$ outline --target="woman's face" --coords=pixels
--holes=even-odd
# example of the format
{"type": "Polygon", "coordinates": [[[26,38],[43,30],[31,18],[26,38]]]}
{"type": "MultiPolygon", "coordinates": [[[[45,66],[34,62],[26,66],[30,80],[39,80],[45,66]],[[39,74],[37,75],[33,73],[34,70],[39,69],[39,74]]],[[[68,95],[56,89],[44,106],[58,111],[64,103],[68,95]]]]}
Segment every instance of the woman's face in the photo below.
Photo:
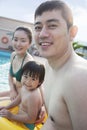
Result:
{"type": "Polygon", "coordinates": [[[12,41],[13,47],[17,54],[21,55],[26,53],[27,49],[29,48],[30,42],[28,36],[26,32],[21,30],[17,30],[14,34],[13,40],[12,41]]]}

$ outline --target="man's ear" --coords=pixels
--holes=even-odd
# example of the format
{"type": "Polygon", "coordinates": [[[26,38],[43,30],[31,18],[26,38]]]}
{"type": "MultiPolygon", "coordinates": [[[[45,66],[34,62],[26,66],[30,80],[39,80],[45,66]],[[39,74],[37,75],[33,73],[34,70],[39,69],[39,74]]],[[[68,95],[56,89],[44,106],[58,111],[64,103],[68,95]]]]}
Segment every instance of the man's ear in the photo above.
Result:
{"type": "Polygon", "coordinates": [[[78,30],[77,26],[72,26],[72,28],[71,26],[69,30],[70,36],[70,41],[74,41],[73,40],[75,37],[78,31],[78,30]]]}

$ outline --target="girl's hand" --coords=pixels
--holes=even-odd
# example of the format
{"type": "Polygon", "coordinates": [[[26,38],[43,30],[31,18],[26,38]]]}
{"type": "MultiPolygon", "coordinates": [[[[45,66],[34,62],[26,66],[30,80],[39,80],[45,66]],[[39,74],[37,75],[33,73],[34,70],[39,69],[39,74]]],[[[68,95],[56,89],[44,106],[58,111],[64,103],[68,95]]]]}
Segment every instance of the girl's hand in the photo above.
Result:
{"type": "Polygon", "coordinates": [[[0,106],[0,110],[5,109],[5,106],[0,106]]]}
{"type": "Polygon", "coordinates": [[[42,106],[41,109],[39,116],[39,118],[40,119],[36,120],[35,124],[43,123],[43,121],[45,117],[46,113],[45,106],[42,106]]]}
{"type": "Polygon", "coordinates": [[[5,109],[2,109],[0,112],[0,116],[3,117],[10,119],[11,119],[12,115],[12,114],[9,110],[5,109]]]}

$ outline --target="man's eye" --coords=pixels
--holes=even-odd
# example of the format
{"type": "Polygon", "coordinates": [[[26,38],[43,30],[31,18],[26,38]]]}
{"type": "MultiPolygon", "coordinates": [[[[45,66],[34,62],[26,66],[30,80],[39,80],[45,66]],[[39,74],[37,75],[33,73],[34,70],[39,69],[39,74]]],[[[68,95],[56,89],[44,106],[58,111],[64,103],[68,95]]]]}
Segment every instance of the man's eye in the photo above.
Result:
{"type": "Polygon", "coordinates": [[[53,29],[57,27],[57,25],[53,24],[52,25],[48,25],[48,28],[52,28],[53,29]]]}

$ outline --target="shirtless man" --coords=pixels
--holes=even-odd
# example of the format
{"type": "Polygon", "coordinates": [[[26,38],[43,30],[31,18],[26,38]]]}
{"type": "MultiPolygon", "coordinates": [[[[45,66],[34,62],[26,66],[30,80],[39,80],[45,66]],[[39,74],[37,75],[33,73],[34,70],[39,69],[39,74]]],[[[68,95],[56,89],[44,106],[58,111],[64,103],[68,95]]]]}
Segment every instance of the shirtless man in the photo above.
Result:
{"type": "Polygon", "coordinates": [[[48,118],[41,130],[87,130],[87,61],[76,54],[73,49],[72,44],[73,40],[76,35],[77,31],[77,27],[73,25],[73,18],[71,9],[68,6],[65,2],[57,0],[52,0],[54,1],[47,1],[43,3],[36,9],[34,19],[35,20],[34,27],[35,33],[34,31],[35,40],[39,50],[40,54],[47,59],[46,70],[46,74],[44,83],[45,91],[45,102],[48,115],[48,118]]]}

